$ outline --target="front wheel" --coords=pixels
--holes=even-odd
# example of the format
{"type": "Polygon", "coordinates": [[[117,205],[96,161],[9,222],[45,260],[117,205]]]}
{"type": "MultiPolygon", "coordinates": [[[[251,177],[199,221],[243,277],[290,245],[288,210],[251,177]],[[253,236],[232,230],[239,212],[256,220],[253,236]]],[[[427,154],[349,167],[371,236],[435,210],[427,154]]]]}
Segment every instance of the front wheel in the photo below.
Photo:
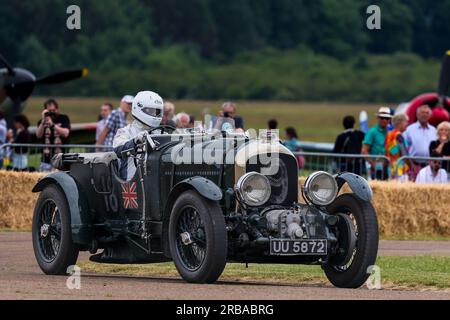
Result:
{"type": "Polygon", "coordinates": [[[71,219],[69,209],[65,195],[60,188],[55,185],[48,185],[41,193],[37,201],[33,217],[32,228],[32,238],[34,253],[38,264],[43,272],[50,275],[62,275],[67,273],[67,268],[76,263],[78,257],[79,251],[78,247],[72,242],[71,227],[71,219]]]}
{"type": "Polygon", "coordinates": [[[225,221],[220,207],[217,202],[206,199],[194,190],[190,190],[181,194],[175,203],[171,212],[169,224],[169,242],[171,254],[176,267],[182,278],[189,282],[196,283],[212,283],[216,281],[223,271],[226,263],[227,253],[227,235],[225,221]]]}
{"type": "Polygon", "coordinates": [[[343,194],[336,199],[326,210],[331,214],[336,214],[339,218],[339,222],[335,229],[338,239],[336,254],[329,258],[328,262],[322,266],[326,275],[330,282],[337,287],[346,288],[357,288],[364,284],[369,276],[369,267],[375,264],[378,248],[378,224],[375,211],[371,203],[362,200],[353,194],[343,194]]]}

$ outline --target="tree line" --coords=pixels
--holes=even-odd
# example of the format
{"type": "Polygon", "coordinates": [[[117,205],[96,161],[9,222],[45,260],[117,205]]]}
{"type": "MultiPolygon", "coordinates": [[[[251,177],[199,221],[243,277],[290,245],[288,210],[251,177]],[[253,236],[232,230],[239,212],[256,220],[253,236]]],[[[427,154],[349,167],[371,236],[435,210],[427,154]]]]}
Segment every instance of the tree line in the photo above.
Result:
{"type": "Polygon", "coordinates": [[[437,82],[440,58],[447,49],[450,24],[445,22],[450,11],[450,0],[435,2],[420,0],[398,0],[384,1],[352,0],[134,0],[121,1],[59,0],[27,1],[11,0],[0,5],[0,50],[14,65],[30,68],[38,77],[58,70],[85,66],[91,69],[91,77],[60,86],[39,89],[37,93],[46,94],[95,96],[120,94],[146,88],[154,88],[166,97],[206,99],[230,98],[238,99],[326,100],[357,101],[405,100],[423,91],[434,90],[437,82]],[[71,31],[66,28],[66,7],[75,3],[81,8],[81,31],[71,31]],[[375,3],[381,8],[381,30],[367,30],[366,25],[366,7],[375,3]]]}

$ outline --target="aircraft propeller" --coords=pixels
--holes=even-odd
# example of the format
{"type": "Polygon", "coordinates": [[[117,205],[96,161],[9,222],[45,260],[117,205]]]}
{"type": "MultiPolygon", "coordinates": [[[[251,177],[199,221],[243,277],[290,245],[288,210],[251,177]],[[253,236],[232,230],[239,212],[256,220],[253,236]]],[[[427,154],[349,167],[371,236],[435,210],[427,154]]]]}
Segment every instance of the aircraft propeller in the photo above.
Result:
{"type": "Polygon", "coordinates": [[[14,116],[22,111],[25,102],[32,93],[36,85],[46,85],[57,84],[88,76],[89,71],[86,67],[81,69],[59,72],[37,79],[32,72],[21,68],[13,68],[5,58],[0,53],[0,65],[3,65],[6,69],[0,70],[0,106],[9,98],[10,102],[5,102],[10,106],[2,106],[7,111],[5,115],[9,126],[11,126],[14,116]]]}

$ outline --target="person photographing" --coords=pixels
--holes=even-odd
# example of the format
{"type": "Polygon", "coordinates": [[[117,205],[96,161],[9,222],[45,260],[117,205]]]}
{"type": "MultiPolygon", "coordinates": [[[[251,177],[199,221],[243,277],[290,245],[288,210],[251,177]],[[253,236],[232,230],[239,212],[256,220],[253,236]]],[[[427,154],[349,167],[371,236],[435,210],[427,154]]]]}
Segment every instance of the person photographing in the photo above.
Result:
{"type": "Polygon", "coordinates": [[[41,139],[41,143],[47,145],[43,149],[41,158],[40,171],[51,171],[52,167],[51,160],[54,154],[63,153],[65,152],[62,146],[69,143],[70,129],[70,120],[68,116],[60,113],[59,105],[55,99],[49,99],[44,104],[44,109],[41,114],[41,118],[38,122],[36,132],[36,138],[41,139]]]}

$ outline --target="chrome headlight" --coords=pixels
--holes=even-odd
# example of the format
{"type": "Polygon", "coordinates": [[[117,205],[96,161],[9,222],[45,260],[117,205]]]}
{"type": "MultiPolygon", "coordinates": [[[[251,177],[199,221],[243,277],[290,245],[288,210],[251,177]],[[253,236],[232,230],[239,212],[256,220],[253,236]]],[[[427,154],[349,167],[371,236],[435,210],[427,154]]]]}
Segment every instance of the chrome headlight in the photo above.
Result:
{"type": "Polygon", "coordinates": [[[332,175],[326,172],[319,171],[310,175],[307,179],[302,189],[302,192],[305,199],[306,200],[316,205],[323,206],[328,205],[333,202],[337,195],[338,189],[336,181],[332,175]]]}
{"type": "Polygon", "coordinates": [[[242,176],[238,181],[236,185],[235,189],[241,201],[245,204],[249,206],[260,206],[267,202],[270,197],[271,193],[271,187],[268,178],[261,174],[256,172],[249,172],[242,176]]]}

